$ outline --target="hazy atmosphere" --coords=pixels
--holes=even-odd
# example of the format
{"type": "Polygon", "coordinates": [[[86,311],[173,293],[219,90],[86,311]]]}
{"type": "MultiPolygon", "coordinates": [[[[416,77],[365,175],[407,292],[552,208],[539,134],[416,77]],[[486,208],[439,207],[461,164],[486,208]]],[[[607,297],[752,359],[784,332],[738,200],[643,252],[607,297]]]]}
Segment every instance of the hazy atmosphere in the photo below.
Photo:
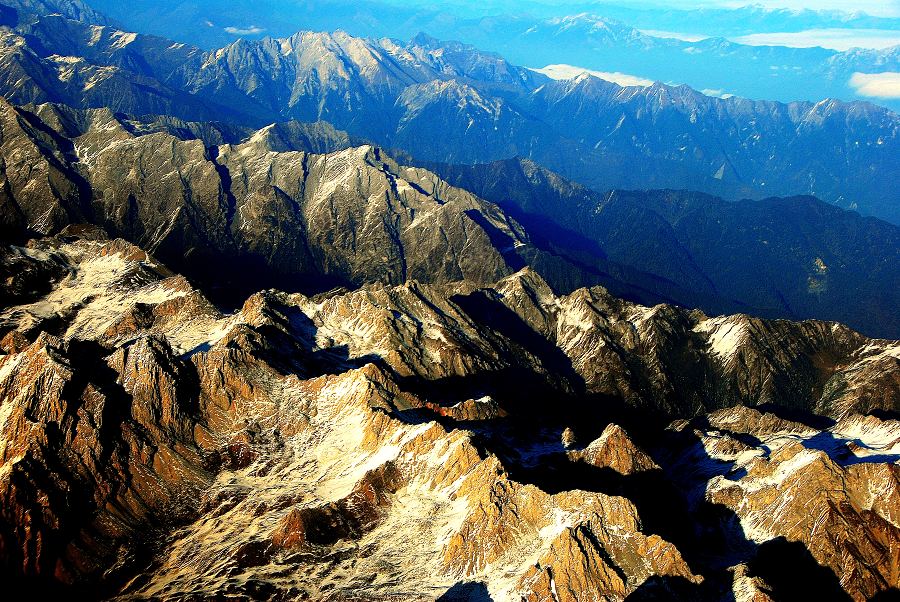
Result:
{"type": "Polygon", "coordinates": [[[787,101],[833,97],[846,100],[865,99],[896,109],[900,108],[900,94],[896,86],[900,48],[900,19],[896,3],[857,3],[850,12],[839,4],[805,3],[742,6],[724,2],[666,4],[566,2],[399,2],[372,0],[350,3],[330,1],[236,0],[225,4],[202,1],[162,3],[148,0],[135,0],[126,5],[108,0],[98,0],[93,4],[128,26],[211,48],[242,38],[286,37],[298,30],[340,30],[367,37],[390,37],[405,41],[422,32],[438,39],[459,41],[500,53],[513,62],[536,70],[563,64],[569,73],[572,69],[623,74],[618,83],[657,81],[674,85],[683,84],[715,94],[787,101]]]}

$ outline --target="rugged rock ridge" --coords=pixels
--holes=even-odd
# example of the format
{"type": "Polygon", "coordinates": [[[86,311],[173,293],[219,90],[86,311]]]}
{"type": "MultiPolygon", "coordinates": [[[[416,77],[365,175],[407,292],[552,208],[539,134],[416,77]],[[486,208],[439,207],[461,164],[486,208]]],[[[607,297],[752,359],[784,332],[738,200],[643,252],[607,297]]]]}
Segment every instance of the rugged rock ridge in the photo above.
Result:
{"type": "Polygon", "coordinates": [[[145,247],[177,269],[221,288],[240,287],[232,301],[274,282],[311,291],[378,280],[443,282],[468,278],[485,285],[527,264],[548,278],[558,292],[599,283],[619,295],[648,304],[673,302],[719,314],[740,311],[766,316],[835,318],[885,337],[897,328],[891,308],[897,291],[883,283],[897,278],[895,263],[883,259],[896,253],[900,230],[891,225],[849,214],[812,199],[788,199],[734,204],[696,194],[667,192],[598,194],[576,186],[530,162],[513,161],[484,167],[437,168],[455,182],[500,205],[502,210],[446,183],[430,172],[400,166],[382,152],[324,124],[281,123],[258,130],[160,117],[132,118],[105,109],[81,110],[47,104],[27,107],[2,106],[0,151],[8,184],[0,193],[0,219],[8,236],[25,237],[25,232],[52,233],[71,223],[92,222],[145,247]],[[721,238],[729,239],[731,262],[721,261],[721,238]],[[750,286],[762,278],[772,283],[770,287],[750,286]],[[525,222],[527,233],[509,215],[525,222]],[[135,165],[124,174],[121,165],[135,165]],[[339,232],[333,241],[325,232],[339,232]]]}
{"type": "Polygon", "coordinates": [[[62,101],[80,107],[108,106],[130,114],[162,113],[188,119],[230,119],[257,127],[279,120],[323,121],[389,148],[399,146],[421,160],[471,163],[526,156],[594,188],[691,188],[732,198],[811,194],[842,206],[898,222],[896,194],[886,183],[897,170],[898,115],[875,105],[832,101],[783,103],[709,97],[686,87],[655,86],[626,88],[589,76],[557,82],[472,47],[419,37],[404,45],[392,40],[367,40],[342,33],[301,32],[285,39],[241,40],[210,52],[160,39],[47,15],[4,32],[0,60],[0,91],[15,103],[62,101]],[[435,131],[455,144],[435,144],[435,131]]]}
{"type": "Polygon", "coordinates": [[[447,292],[413,283],[399,288],[365,287],[305,308],[320,337],[330,345],[345,345],[353,358],[371,355],[383,358],[398,374],[439,379],[502,371],[539,376],[554,387],[575,394],[601,395],[678,415],[738,404],[776,404],[840,417],[852,411],[896,410],[898,356],[896,343],[869,340],[840,325],[813,321],[798,323],[767,321],[740,315],[714,318],[664,305],[647,308],[617,300],[601,288],[582,289],[558,298],[538,275],[527,269],[497,283],[493,288],[478,289],[470,285],[453,285],[447,292]]]}
{"type": "Polygon", "coordinates": [[[243,286],[245,291],[275,275],[288,286],[302,282],[310,290],[381,280],[396,283],[411,279],[440,282],[466,279],[486,284],[513,271],[525,263],[518,254],[530,252],[527,234],[498,208],[446,183],[427,171],[399,166],[375,147],[362,146],[322,155],[300,152],[273,152],[284,136],[301,133],[286,126],[261,129],[241,144],[206,147],[201,139],[183,139],[162,131],[143,135],[107,109],[79,114],[80,124],[54,106],[41,106],[32,112],[3,103],[0,149],[5,165],[1,216],[9,234],[27,232],[54,233],[71,223],[90,222],[137,243],[191,275],[225,286],[243,286]]]}
{"type": "Polygon", "coordinates": [[[458,579],[487,578],[496,592],[541,591],[529,558],[551,541],[550,551],[540,557],[539,571],[565,573],[568,565],[601,556],[617,569],[608,568],[609,585],[581,580],[581,587],[607,587],[621,596],[649,574],[679,575],[698,581],[671,544],[641,533],[637,510],[626,499],[585,492],[550,495],[511,480],[496,457],[478,450],[467,431],[446,429],[435,422],[403,419],[405,413],[425,404],[399,389],[392,374],[371,363],[358,369],[341,362],[339,349],[317,347],[304,323],[265,294],[250,299],[238,315],[202,326],[202,311],[183,321],[171,319],[193,294],[141,252],[123,242],[83,241],[72,243],[49,242],[11,253],[68,265],[71,271],[50,295],[4,318],[7,328],[58,304],[50,299],[78,297],[82,280],[99,284],[90,300],[54,315],[70,325],[61,339],[45,333],[20,351],[3,357],[0,374],[3,415],[3,551],[7,571],[75,584],[104,577],[109,587],[142,563],[128,554],[157,552],[154,568],[124,587],[132,595],[158,597],[196,593],[199,582],[209,595],[272,589],[292,595],[340,592],[414,598],[450,588],[458,579]],[[594,547],[585,560],[571,546],[563,557],[557,550],[571,537],[591,537],[594,547]],[[171,540],[162,535],[180,523],[189,523],[171,540]],[[156,319],[137,321],[132,318],[143,307],[156,319]],[[123,292],[135,301],[131,307],[115,305],[123,292]],[[284,571],[313,561],[314,571],[284,571]],[[94,321],[96,304],[105,308],[104,321],[94,321]],[[77,328],[88,321],[95,326],[90,333],[77,328]],[[195,346],[200,332],[213,337],[195,346]],[[625,583],[616,571],[631,575],[625,583]]]}
{"type": "MultiPolygon", "coordinates": [[[[792,591],[772,566],[772,546],[803,550],[855,600],[898,585],[890,550],[895,549],[898,423],[853,412],[896,408],[899,367],[896,343],[868,340],[837,324],[764,322],[740,316],[714,319],[664,306],[643,309],[594,288],[559,297],[527,269],[483,290],[471,284],[372,286],[314,297],[268,291],[253,296],[233,315],[223,316],[184,280],[132,245],[90,230],[4,250],[3,269],[31,275],[3,285],[9,304],[0,317],[5,355],[0,358],[0,435],[4,492],[0,529],[5,570],[15,578],[31,575],[132,597],[251,594],[262,597],[333,596],[412,600],[481,587],[496,599],[612,599],[651,594],[710,600],[751,590],[779,595],[792,591]],[[827,411],[842,420],[814,428],[750,408],[732,408],[673,425],[667,436],[645,434],[653,446],[642,449],[621,426],[608,425],[592,444],[563,449],[554,420],[579,415],[579,404],[593,403],[598,417],[616,400],[654,412],[699,413],[710,407],[771,402],[827,411]],[[686,528],[696,523],[724,540],[726,553],[700,554],[694,537],[662,524],[645,488],[657,499],[666,486],[668,517],[686,528]],[[527,398],[528,380],[474,401],[464,383],[481,388],[511,368],[545,383],[538,400],[527,398]],[[685,377],[696,377],[689,390],[716,392],[706,404],[684,405],[685,377]],[[827,542],[818,536],[821,515],[829,521],[827,542]],[[766,485],[776,480],[787,487],[784,497],[766,485]],[[819,487],[835,478],[847,481],[844,488],[819,487]],[[836,379],[846,383],[840,391],[819,383],[836,379]],[[570,373],[557,369],[564,357],[572,364],[570,373]],[[710,514],[703,501],[723,510],[710,514]]],[[[576,430],[585,442],[602,422],[580,421],[576,430]]]]}
{"type": "Polygon", "coordinates": [[[897,422],[868,416],[850,416],[822,429],[749,408],[737,407],[715,412],[706,419],[672,425],[682,441],[694,441],[674,460],[677,474],[696,487],[699,496],[733,511],[744,537],[760,547],[756,558],[748,558],[749,572],[764,577],[779,562],[784,562],[805,546],[814,562],[797,563],[793,586],[773,582],[785,578],[776,576],[764,589],[780,585],[786,595],[814,595],[823,599],[870,599],[888,587],[896,588],[897,574],[898,442],[897,422]],[[820,570],[827,566],[834,574],[820,570]]]}

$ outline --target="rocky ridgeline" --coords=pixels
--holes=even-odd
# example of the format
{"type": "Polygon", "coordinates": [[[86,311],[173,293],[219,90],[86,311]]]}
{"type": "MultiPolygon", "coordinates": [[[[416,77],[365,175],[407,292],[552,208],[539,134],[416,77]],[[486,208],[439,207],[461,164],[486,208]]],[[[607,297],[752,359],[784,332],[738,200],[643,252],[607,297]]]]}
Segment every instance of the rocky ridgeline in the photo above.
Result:
{"type": "Polygon", "coordinates": [[[175,270],[201,283],[216,301],[236,305],[254,292],[271,286],[311,293],[376,281],[441,283],[466,280],[487,286],[529,264],[558,292],[600,283],[618,295],[650,305],[665,301],[714,313],[746,312],[765,317],[815,317],[840,321],[869,334],[892,337],[900,325],[893,309],[898,293],[884,283],[897,279],[898,269],[887,259],[897,254],[900,228],[840,210],[811,198],[732,203],[690,192],[592,193],[530,163],[515,161],[471,168],[438,166],[460,189],[427,170],[401,165],[380,150],[322,124],[281,123],[257,130],[159,117],[132,119],[106,109],[78,110],[52,104],[17,108],[0,100],[0,151],[6,184],[0,191],[0,235],[22,242],[33,234],[55,234],[68,225],[89,222],[146,249],[175,270]]]}
{"type": "Polygon", "coordinates": [[[105,238],[97,228],[71,228],[62,235],[2,251],[4,309],[0,315],[0,477],[3,487],[0,545],[4,569],[16,581],[30,576],[83,588],[92,594],[150,598],[249,595],[261,598],[412,599],[489,595],[496,599],[623,600],[626,596],[761,599],[793,593],[783,564],[817,577],[815,582],[860,600],[899,584],[896,573],[898,424],[866,413],[897,408],[898,344],[870,340],[836,324],[769,322],[741,316],[713,318],[667,306],[647,308],[622,302],[597,287],[558,297],[533,271],[519,271],[484,289],[472,283],[373,285],[311,297],[268,290],[251,296],[233,315],[223,315],[186,281],[131,244],[105,238]],[[620,406],[644,416],[696,416],[656,431],[652,420],[620,426],[598,418],[620,406]],[[812,426],[783,417],[790,409],[820,412],[834,419],[812,426]],[[595,421],[576,420],[590,410],[595,421]]]}
{"type": "MultiPolygon", "coordinates": [[[[18,104],[56,102],[82,108],[106,107],[133,115],[160,114],[192,120],[235,122],[254,127],[285,120],[325,121],[389,148],[402,148],[420,160],[453,163],[481,163],[518,156],[527,157],[593,188],[690,188],[732,199],[807,194],[896,223],[900,221],[892,182],[900,140],[897,114],[875,105],[834,101],[780,103],[739,98],[716,99],[685,86],[662,85],[623,87],[588,74],[558,82],[474,47],[418,36],[405,45],[389,39],[369,40],[342,33],[299,32],[287,38],[242,39],[210,51],[165,39],[77,21],[17,2],[20,15],[0,17],[0,94],[18,104]]],[[[849,55],[850,63],[893,65],[891,57],[849,55]]],[[[636,32],[642,51],[649,40],[636,32]]],[[[847,63],[846,77],[859,70],[847,63]]],[[[558,42],[560,32],[544,33],[558,42]]]]}
{"type": "Polygon", "coordinates": [[[353,147],[327,154],[272,150],[282,146],[284,136],[308,135],[327,147],[332,133],[326,130],[324,141],[311,131],[297,132],[286,126],[261,129],[241,144],[209,147],[195,136],[176,136],[164,128],[145,135],[108,110],[81,112],[44,104],[33,112],[0,102],[0,152],[5,164],[0,220],[8,237],[21,237],[30,232],[49,234],[75,223],[90,222],[139,245],[189,276],[201,278],[206,285],[254,290],[255,285],[275,280],[314,290],[374,281],[397,283],[412,279],[434,282],[469,280],[485,285],[514,271],[525,262],[519,255],[533,251],[524,230],[495,206],[447,184],[428,171],[400,166],[373,146],[353,147]]]}

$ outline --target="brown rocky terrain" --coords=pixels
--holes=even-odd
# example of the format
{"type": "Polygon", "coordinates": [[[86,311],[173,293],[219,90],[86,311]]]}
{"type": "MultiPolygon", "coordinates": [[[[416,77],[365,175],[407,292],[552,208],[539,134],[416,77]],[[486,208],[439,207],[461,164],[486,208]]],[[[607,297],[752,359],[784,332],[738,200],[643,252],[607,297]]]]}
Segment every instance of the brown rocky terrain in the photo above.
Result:
{"type": "Polygon", "coordinates": [[[558,82],[467,45],[418,36],[408,44],[318,32],[236,42],[214,51],[121,30],[79,0],[0,0],[0,578],[9,599],[222,600],[731,601],[892,599],[900,589],[900,341],[869,338],[840,322],[892,337],[897,228],[805,197],[731,203],[689,191],[590,192],[539,165],[602,186],[696,186],[728,196],[805,192],[890,219],[898,116],[866,103],[779,103],[707,97],[684,86],[620,87],[586,75],[558,82]],[[765,319],[753,316],[835,318],[840,321],[765,319]],[[421,167],[425,161],[460,187],[421,167]]]}
{"type": "Polygon", "coordinates": [[[326,154],[276,150],[307,140],[314,146],[342,147],[340,135],[324,127],[287,125],[266,127],[239,144],[205,145],[211,133],[173,131],[160,122],[140,128],[107,110],[77,112],[46,104],[33,109],[17,108],[0,100],[0,155],[3,159],[3,187],[0,193],[0,220],[8,237],[56,233],[69,224],[92,222],[147,249],[183,272],[218,287],[241,286],[250,291],[256,284],[274,280],[311,291],[378,280],[395,284],[413,279],[430,282],[471,281],[485,285],[523,266],[523,256],[535,253],[523,229],[495,206],[445,183],[426,170],[400,166],[373,146],[352,147],[326,154]]]}
{"type": "Polygon", "coordinates": [[[897,411],[898,344],[867,339],[837,324],[770,322],[741,316],[716,318],[667,306],[646,308],[624,302],[595,287],[559,297],[533,272],[525,269],[484,288],[471,283],[373,285],[311,297],[268,290],[251,296],[235,313],[226,316],[188,282],[140,249],[94,228],[70,228],[61,235],[3,249],[0,376],[0,557],[11,584],[54,583],[87,596],[144,599],[251,597],[263,599],[375,599],[616,600],[662,597],[686,599],[782,599],[795,593],[786,564],[832,594],[860,600],[897,587],[897,469],[900,424],[877,412],[897,411]],[[832,416],[807,424],[791,417],[793,409],[832,416]],[[666,417],[695,416],[664,429],[666,417]]]}

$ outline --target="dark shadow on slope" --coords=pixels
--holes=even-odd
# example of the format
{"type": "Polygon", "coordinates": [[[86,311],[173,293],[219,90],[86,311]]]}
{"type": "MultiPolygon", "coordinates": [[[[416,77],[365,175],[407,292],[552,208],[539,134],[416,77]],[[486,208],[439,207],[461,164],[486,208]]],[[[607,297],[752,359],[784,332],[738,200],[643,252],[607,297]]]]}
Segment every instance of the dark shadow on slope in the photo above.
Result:
{"type": "Polygon", "coordinates": [[[874,409],[868,412],[868,414],[882,420],[900,420],[900,412],[893,411],[882,409],[874,409]]]}
{"type": "Polygon", "coordinates": [[[14,28],[19,24],[19,18],[18,11],[11,7],[3,5],[0,5],[0,26],[4,26],[14,28]]]}
{"type": "Polygon", "coordinates": [[[480,582],[459,582],[451,587],[442,595],[436,600],[439,602],[494,602],[485,584],[480,582]]]}
{"type": "MultiPolygon", "coordinates": [[[[505,411],[518,414],[531,415],[550,399],[556,400],[561,413],[565,413],[567,404],[573,403],[573,398],[560,393],[548,382],[547,378],[525,367],[513,366],[487,372],[482,372],[469,376],[454,376],[432,380],[416,376],[405,376],[395,375],[395,379],[402,390],[424,399],[437,406],[449,407],[461,401],[489,396],[497,400],[505,411]]],[[[453,428],[462,426],[456,421],[446,417],[447,425],[453,428]]],[[[431,413],[428,419],[437,419],[438,415],[431,413]]],[[[382,363],[382,367],[392,371],[387,365],[382,363]]]]}
{"type": "Polygon", "coordinates": [[[853,444],[863,449],[871,449],[862,441],[858,439],[847,440],[838,438],[831,432],[823,431],[802,441],[804,446],[809,449],[824,451],[835,462],[844,467],[855,464],[874,463],[885,463],[892,464],[900,461],[900,454],[894,454],[874,453],[870,455],[862,456],[855,455],[847,445],[853,444]]]}
{"type": "MultiPolygon", "coordinates": [[[[351,357],[348,345],[337,345],[320,349],[316,343],[317,328],[311,319],[296,306],[272,302],[271,307],[274,311],[267,311],[266,315],[272,323],[259,326],[252,329],[266,344],[255,345],[255,352],[259,357],[284,374],[295,373],[305,378],[313,378],[321,376],[338,374],[373,363],[384,366],[383,358],[376,354],[368,354],[361,356],[351,357]]],[[[202,345],[190,353],[204,351],[202,345]]]]}
{"type": "MultiPolygon", "coordinates": [[[[878,449],[870,447],[860,439],[844,439],[836,436],[828,430],[837,423],[830,418],[782,407],[772,404],[766,404],[755,407],[758,411],[774,415],[780,419],[798,423],[819,431],[815,435],[801,439],[806,448],[825,452],[831,460],[844,467],[855,464],[874,463],[895,463],[900,461],[900,454],[878,453],[878,449]],[[850,449],[849,445],[854,445],[861,449],[876,452],[865,456],[858,456],[850,449]]],[[[765,447],[759,439],[750,434],[728,431],[717,427],[717,429],[753,447],[765,447]]],[[[691,422],[701,428],[713,428],[705,418],[699,417],[691,422]]],[[[883,419],[893,419],[887,416],[883,419]]]]}
{"type": "Polygon", "coordinates": [[[571,360],[561,349],[534,330],[517,314],[484,291],[476,291],[467,295],[454,295],[449,300],[457,305],[477,323],[489,325],[493,331],[501,335],[537,358],[542,368],[550,375],[560,375],[568,386],[567,388],[577,394],[583,393],[585,389],[584,379],[574,368],[571,360]]]}
{"type": "MultiPolygon", "coordinates": [[[[771,588],[774,600],[814,599],[825,600],[849,600],[832,569],[819,565],[804,544],[769,542],[760,546],[747,537],[735,512],[725,505],[708,502],[705,497],[706,482],[716,474],[737,480],[741,476],[733,463],[712,458],[705,449],[699,436],[689,427],[680,432],[646,430],[641,438],[646,441],[655,440],[657,449],[668,449],[668,454],[655,453],[654,458],[664,469],[623,475],[611,469],[570,460],[560,446],[546,445],[547,453],[526,462],[515,456],[516,444],[504,443],[476,431],[479,442],[488,451],[502,457],[512,479],[534,485],[549,493],[580,489],[625,497],[635,504],[642,523],[642,533],[658,535],[676,546],[693,572],[704,577],[703,583],[695,584],[681,578],[655,577],[640,586],[628,600],[692,600],[707,601],[733,600],[731,566],[748,563],[771,588]],[[794,580],[799,575],[798,584],[816,580],[813,597],[798,597],[794,580]]],[[[693,426],[702,431],[706,419],[699,418],[693,426]]]]}
{"type": "Polygon", "coordinates": [[[880,592],[871,598],[869,602],[900,602],[900,589],[896,588],[890,588],[890,589],[880,592]]]}
{"type": "Polygon", "coordinates": [[[732,602],[736,599],[731,591],[724,591],[717,595],[713,592],[706,590],[703,585],[695,584],[683,577],[677,576],[663,576],[653,575],[646,580],[624,599],[628,602],[656,602],[660,601],[691,602],[705,601],[714,602],[732,602]]]}
{"type": "Polygon", "coordinates": [[[465,215],[482,228],[488,237],[492,246],[500,252],[507,264],[513,271],[517,271],[525,267],[525,261],[520,258],[515,252],[515,240],[507,234],[502,231],[488,221],[482,213],[476,210],[466,210],[465,215]]]}
{"type": "Polygon", "coordinates": [[[547,454],[537,466],[509,468],[510,476],[515,480],[535,485],[547,493],[554,494],[575,489],[592,491],[628,498],[638,510],[645,533],[658,535],[677,546],[690,566],[701,573],[713,566],[718,570],[736,563],[753,551],[753,544],[744,538],[736,516],[726,508],[703,501],[692,508],[681,490],[659,469],[625,475],[606,467],[597,467],[581,461],[572,461],[564,454],[547,454]]]}
{"type": "Polygon", "coordinates": [[[0,571],[0,578],[3,584],[3,599],[12,602],[18,602],[29,600],[39,601],[44,600],[66,600],[81,602],[107,600],[116,593],[111,591],[107,592],[88,585],[78,584],[63,584],[44,576],[35,576],[23,577],[13,572],[0,571]]]}
{"type": "Polygon", "coordinates": [[[807,600],[850,601],[851,597],[842,589],[839,579],[832,570],[817,563],[805,546],[798,542],[789,542],[783,536],[760,544],[754,557],[749,563],[749,575],[762,578],[777,593],[776,600],[807,600]]]}
{"type": "Polygon", "coordinates": [[[836,421],[825,416],[818,415],[805,411],[793,409],[784,406],[771,403],[767,403],[755,407],[755,409],[761,412],[770,413],[783,420],[788,420],[794,422],[798,422],[817,430],[824,430],[830,428],[836,424],[836,421]]]}

